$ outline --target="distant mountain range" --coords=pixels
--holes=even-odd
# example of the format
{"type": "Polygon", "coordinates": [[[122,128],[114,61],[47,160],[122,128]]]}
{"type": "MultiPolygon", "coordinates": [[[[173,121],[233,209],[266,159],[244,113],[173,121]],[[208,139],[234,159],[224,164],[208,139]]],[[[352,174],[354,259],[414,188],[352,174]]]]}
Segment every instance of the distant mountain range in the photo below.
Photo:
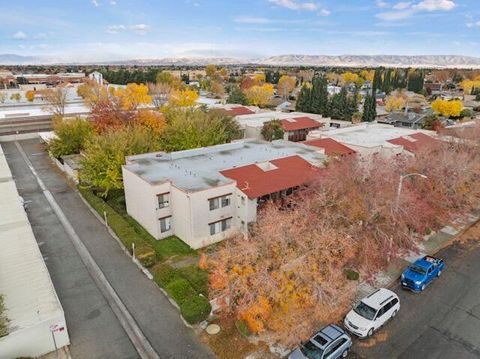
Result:
{"type": "MultiPolygon", "coordinates": [[[[252,64],[276,66],[322,66],[369,67],[379,66],[392,67],[421,67],[444,68],[480,68],[480,58],[466,56],[450,55],[428,55],[412,56],[390,55],[344,55],[338,56],[316,55],[282,55],[256,59],[242,59],[227,57],[175,57],[163,58],[101,61],[97,62],[93,61],[89,64],[133,65],[146,66],[146,65],[195,66],[200,66],[212,63],[218,65],[231,65],[252,64]]],[[[23,56],[12,54],[0,54],[0,65],[55,64],[73,64],[73,63],[45,57],[23,56]]]]}

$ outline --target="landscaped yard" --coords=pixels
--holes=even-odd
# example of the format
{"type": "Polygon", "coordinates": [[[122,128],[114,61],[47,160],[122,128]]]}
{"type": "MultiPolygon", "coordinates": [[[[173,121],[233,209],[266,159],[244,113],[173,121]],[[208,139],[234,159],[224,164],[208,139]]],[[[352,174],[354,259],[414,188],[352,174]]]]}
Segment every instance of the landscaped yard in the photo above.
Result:
{"type": "Polygon", "coordinates": [[[190,324],[198,323],[206,319],[211,311],[211,307],[208,298],[208,273],[198,267],[198,253],[178,238],[173,236],[160,240],[155,240],[142,226],[126,213],[123,193],[116,192],[109,196],[106,201],[97,195],[91,190],[79,187],[79,191],[95,210],[103,217],[105,211],[109,225],[129,251],[132,252],[132,243],[135,243],[135,256],[144,266],[149,268],[154,277],[155,282],[169,294],[179,306],[183,317],[190,324]]]}

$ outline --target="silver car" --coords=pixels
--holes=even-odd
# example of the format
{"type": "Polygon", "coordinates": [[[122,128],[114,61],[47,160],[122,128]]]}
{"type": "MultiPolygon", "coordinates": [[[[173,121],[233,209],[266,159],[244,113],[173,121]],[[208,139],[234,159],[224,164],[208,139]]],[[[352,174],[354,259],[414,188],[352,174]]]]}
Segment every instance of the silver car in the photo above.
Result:
{"type": "Polygon", "coordinates": [[[352,345],[352,341],[349,335],[340,327],[334,324],[330,324],[322,329],[308,341],[297,348],[289,355],[288,359],[329,359],[346,358],[352,345]]]}

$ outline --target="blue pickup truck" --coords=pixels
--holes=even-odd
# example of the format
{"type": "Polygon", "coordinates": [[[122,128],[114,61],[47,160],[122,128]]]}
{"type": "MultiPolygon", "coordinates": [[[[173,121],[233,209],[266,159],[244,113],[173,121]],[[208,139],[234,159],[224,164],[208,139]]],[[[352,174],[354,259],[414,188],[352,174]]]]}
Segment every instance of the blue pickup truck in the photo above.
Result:
{"type": "Polygon", "coordinates": [[[445,266],[444,260],[430,256],[426,256],[417,260],[406,269],[401,276],[401,283],[402,287],[417,292],[425,290],[426,286],[435,279],[440,276],[445,266]]]}

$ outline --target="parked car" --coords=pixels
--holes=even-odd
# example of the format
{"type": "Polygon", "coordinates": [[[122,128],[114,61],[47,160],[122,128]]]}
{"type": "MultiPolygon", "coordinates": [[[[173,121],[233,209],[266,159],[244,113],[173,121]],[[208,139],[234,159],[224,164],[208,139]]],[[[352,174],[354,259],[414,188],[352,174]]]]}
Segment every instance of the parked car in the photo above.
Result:
{"type": "Polygon", "coordinates": [[[441,275],[445,267],[445,263],[442,259],[431,256],[426,256],[417,260],[404,271],[401,276],[401,284],[403,288],[409,289],[415,292],[419,292],[425,290],[426,286],[441,275]]]}
{"type": "Polygon", "coordinates": [[[352,345],[352,341],[349,335],[343,329],[336,325],[330,324],[322,329],[308,341],[297,348],[289,355],[288,359],[329,359],[346,358],[352,345]]]}
{"type": "Polygon", "coordinates": [[[395,317],[400,308],[400,302],[398,296],[393,292],[385,288],[381,288],[372,293],[357,303],[344,319],[344,325],[350,332],[361,338],[365,338],[370,336],[390,319],[395,317]]]}

